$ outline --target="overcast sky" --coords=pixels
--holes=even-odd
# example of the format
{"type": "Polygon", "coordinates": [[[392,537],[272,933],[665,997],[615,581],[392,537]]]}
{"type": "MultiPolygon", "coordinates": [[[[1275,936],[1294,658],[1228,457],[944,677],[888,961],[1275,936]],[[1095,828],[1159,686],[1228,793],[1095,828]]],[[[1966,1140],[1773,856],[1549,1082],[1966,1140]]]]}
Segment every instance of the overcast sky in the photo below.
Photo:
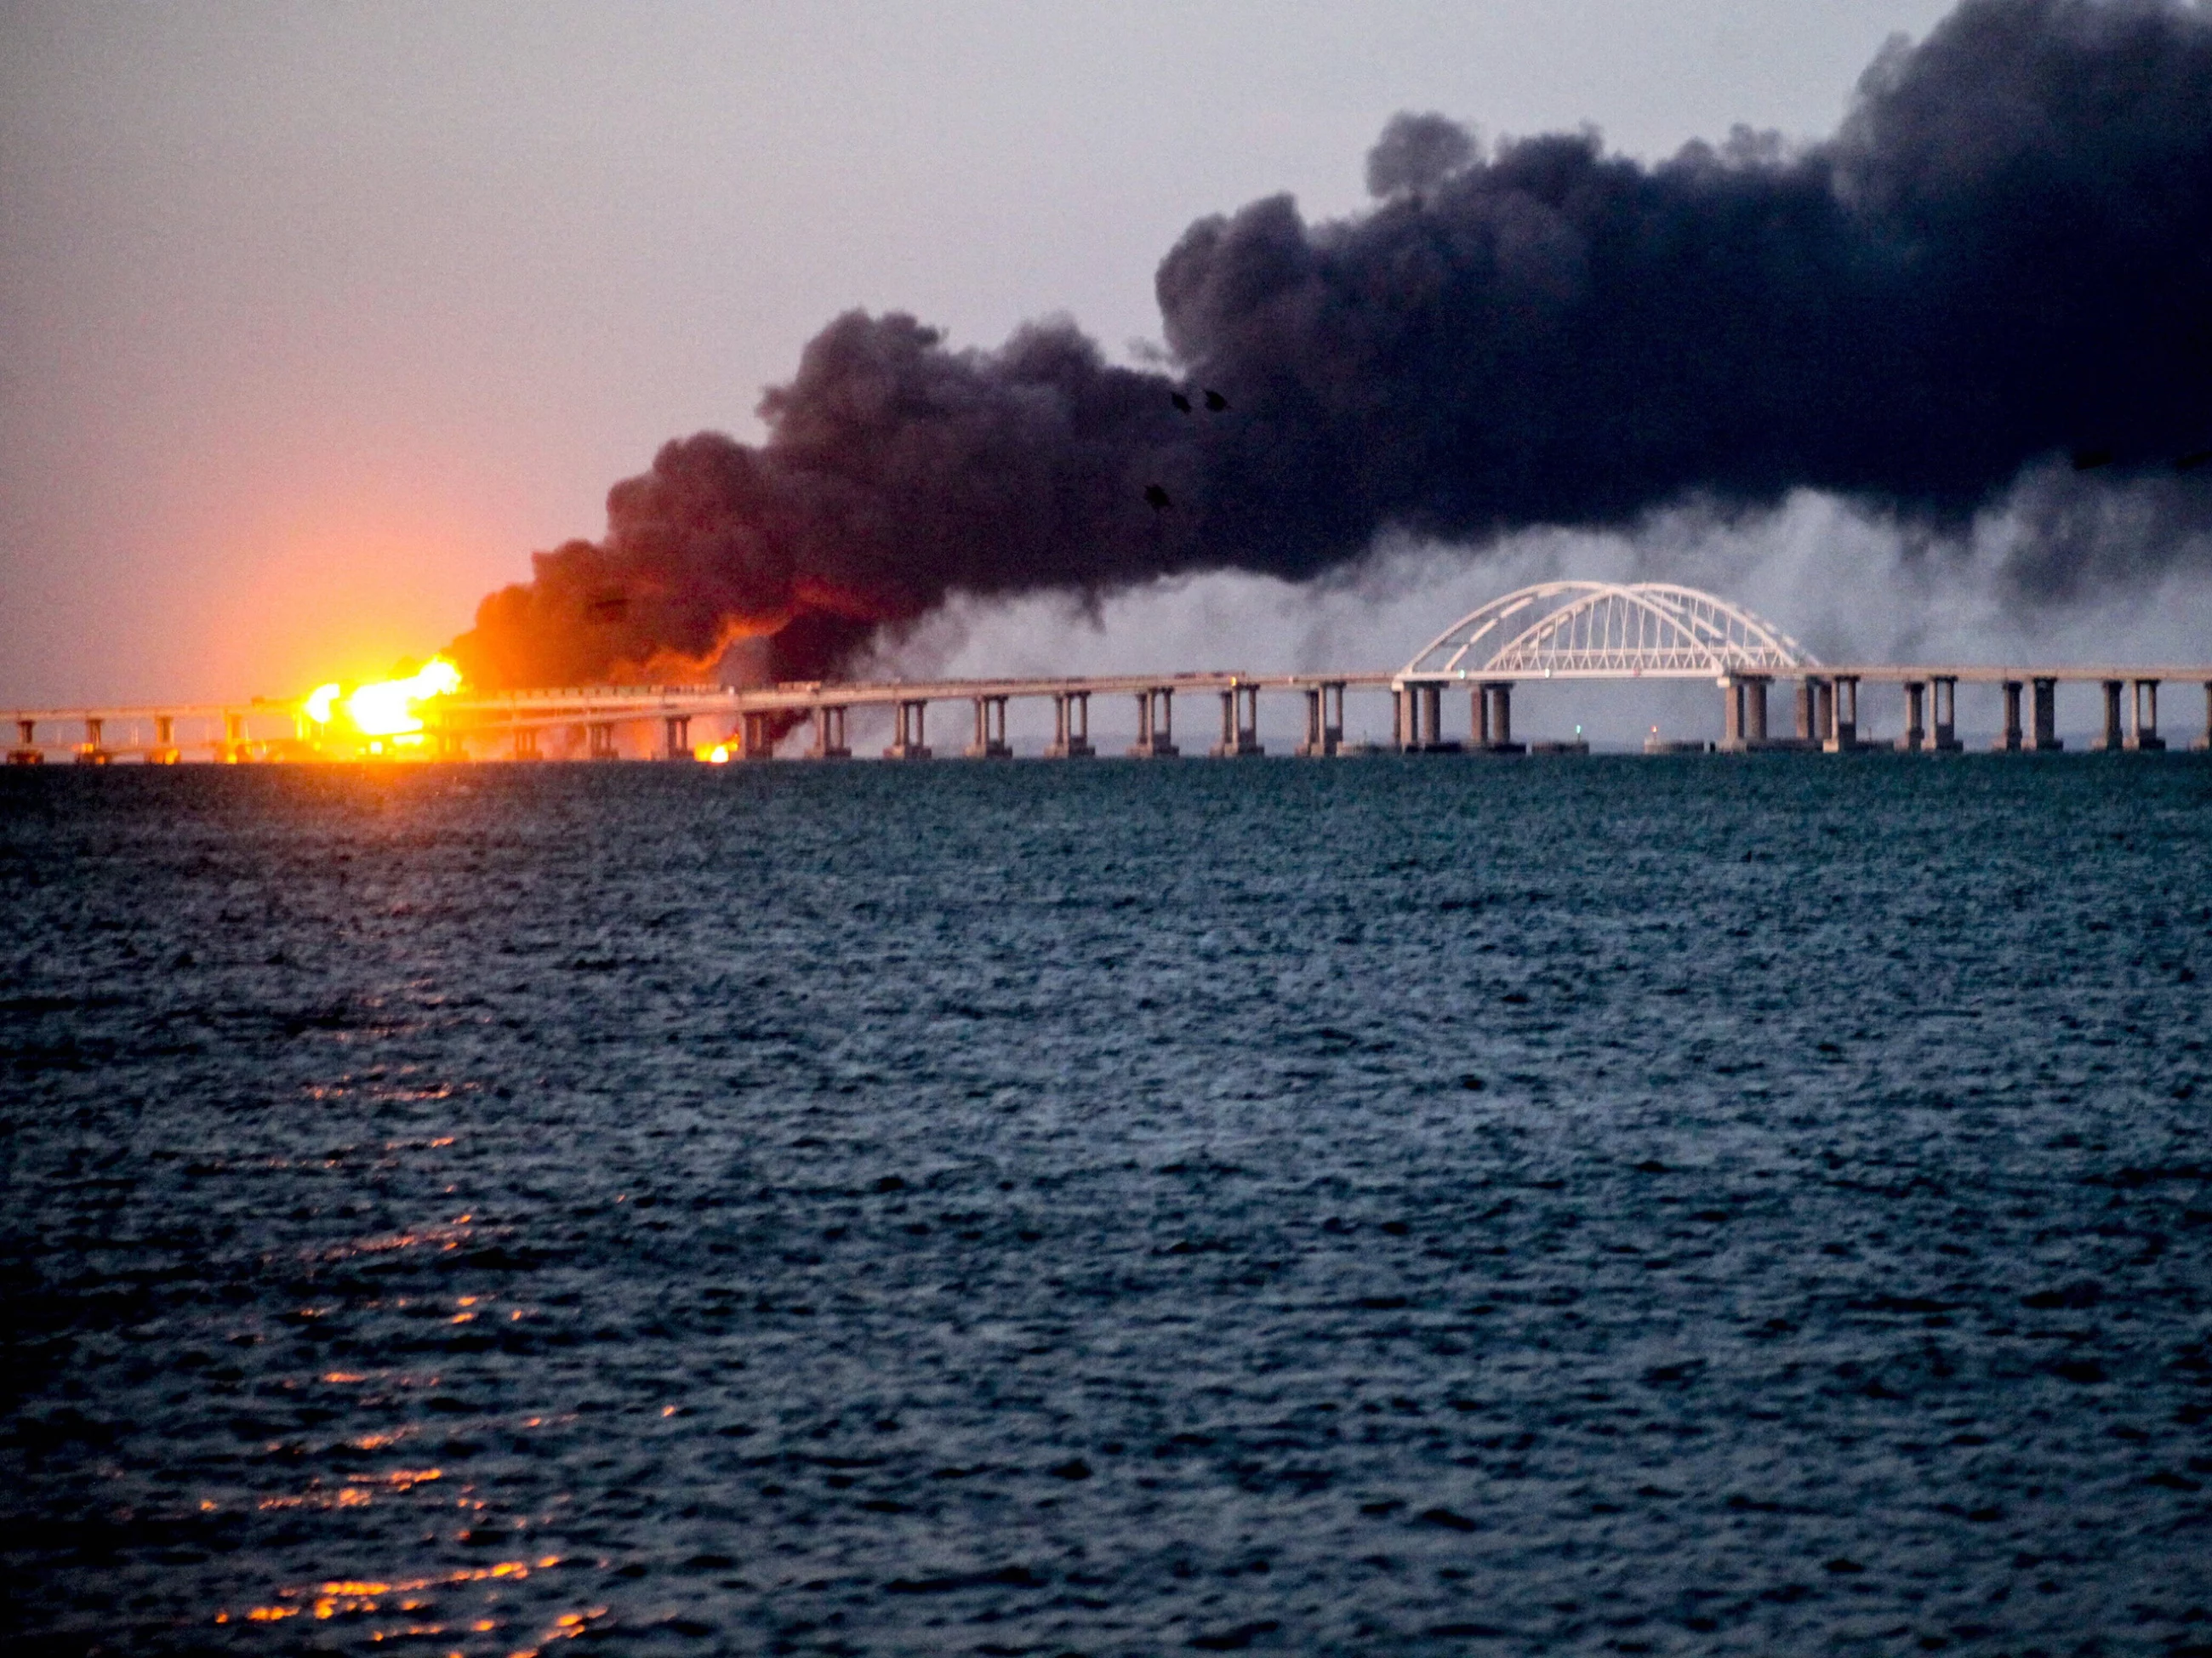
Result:
{"type": "MultiPolygon", "coordinates": [[[[803,342],[842,308],[908,309],[964,343],[994,344],[1022,319],[1064,311],[1119,354],[1157,335],[1153,268],[1190,220],[1287,189],[1311,217],[1358,207],[1365,149],[1395,110],[1441,110],[1492,137],[1595,125],[1613,148],[1651,158],[1741,122],[1809,138],[1832,130],[1859,73],[1891,33],[1924,33],[1942,0],[1469,0],[1465,3],[769,4],[0,5],[0,704],[283,694],[427,653],[465,627],[488,588],[526,576],[530,551],[602,529],[604,492],[671,437],[708,426],[752,437],[760,389],[790,374],[803,342]]],[[[1412,652],[1431,606],[1395,595],[1273,596],[1243,657],[1412,652]]],[[[975,668],[1052,658],[1060,613],[1036,604],[939,637],[939,658],[975,668]]],[[[1169,611],[1142,598],[1083,653],[1127,657],[1169,611]]],[[[1443,609],[1501,576],[1429,563],[1443,609]]],[[[1216,641],[1237,612],[1218,583],[1186,606],[1216,641]]]]}

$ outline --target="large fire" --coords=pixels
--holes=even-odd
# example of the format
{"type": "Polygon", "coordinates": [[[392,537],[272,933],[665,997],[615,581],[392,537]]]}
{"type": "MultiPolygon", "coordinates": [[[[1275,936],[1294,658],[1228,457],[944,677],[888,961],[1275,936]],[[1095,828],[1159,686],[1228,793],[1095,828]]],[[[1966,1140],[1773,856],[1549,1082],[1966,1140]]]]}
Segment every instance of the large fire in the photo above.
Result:
{"type": "Polygon", "coordinates": [[[410,676],[359,684],[349,691],[335,681],[315,689],[301,705],[307,717],[325,732],[336,726],[343,734],[361,739],[368,753],[380,755],[389,750],[422,746],[426,724],[418,713],[420,705],[458,691],[463,683],[459,668],[442,656],[434,658],[410,676]]]}

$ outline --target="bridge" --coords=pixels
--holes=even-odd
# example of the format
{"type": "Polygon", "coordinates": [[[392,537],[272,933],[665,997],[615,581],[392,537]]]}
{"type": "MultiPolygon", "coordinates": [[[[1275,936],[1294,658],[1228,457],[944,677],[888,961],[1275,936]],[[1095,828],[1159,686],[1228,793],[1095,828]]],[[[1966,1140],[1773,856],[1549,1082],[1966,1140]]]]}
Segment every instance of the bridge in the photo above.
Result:
{"type": "Polygon", "coordinates": [[[977,759],[1010,756],[1006,711],[1014,699],[1050,701],[1054,720],[1048,758],[1092,756],[1090,699],[1125,695],[1136,705],[1135,757],[1176,756],[1175,698],[1218,698],[1218,732],[1206,750],[1218,758],[1261,755],[1257,711],[1261,693],[1304,697],[1303,756],[1349,753],[1343,712],[1347,692],[1389,695],[1393,748],[1403,752],[1510,754],[1583,750],[1582,743],[1522,743],[1513,736],[1512,694],[1525,681],[1708,680],[1722,693],[1723,750],[1957,751],[1957,688],[1988,684],[2000,694],[1999,751],[2057,751],[2058,686],[2094,686],[2102,699],[2093,750],[2160,751],[2159,692],[2162,684],[2198,684],[2206,696],[2205,727],[2192,746],[2212,747],[2212,665],[1825,664],[1773,624],[1723,598],[1674,584],[1555,581],[1522,588],[1486,604],[1446,629],[1398,670],[1276,675],[1234,671],[927,681],[808,682],[740,689],[713,685],[592,686],[440,697],[417,705],[424,730],[386,743],[355,740],[315,720],[304,701],[15,709],[11,764],[69,757],[81,763],[321,760],[404,750],[441,759],[619,758],[622,732],[649,732],[648,750],[667,758],[769,759],[802,726],[807,757],[848,758],[848,717],[854,708],[885,708],[892,716],[887,760],[931,758],[926,721],[932,704],[966,705],[970,720],[963,752],[977,759]],[[1877,743],[1861,718],[1861,689],[1878,684],[1899,688],[1899,734],[1877,743]],[[1795,683],[1795,720],[1784,732],[1771,720],[1770,691],[1778,682],[1795,683]],[[1469,697],[1465,736],[1445,734],[1445,697],[1469,697]]]}

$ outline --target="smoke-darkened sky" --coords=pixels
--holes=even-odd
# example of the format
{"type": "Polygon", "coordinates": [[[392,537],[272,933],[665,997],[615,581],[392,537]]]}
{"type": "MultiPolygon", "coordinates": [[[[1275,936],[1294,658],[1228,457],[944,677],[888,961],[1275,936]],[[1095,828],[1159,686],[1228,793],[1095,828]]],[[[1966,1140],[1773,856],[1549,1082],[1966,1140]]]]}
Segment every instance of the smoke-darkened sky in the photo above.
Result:
{"type": "MultiPolygon", "coordinates": [[[[842,311],[909,312],[958,347],[997,347],[1027,319],[1065,313],[1116,362],[1163,333],[1154,275],[1194,222],[1287,192],[1309,225],[1367,210],[1370,147],[1395,112],[1436,110],[1472,127],[1489,155],[1503,137],[1597,127],[1608,154],[1657,161],[1741,123],[1804,142],[1832,139],[1889,33],[1927,34],[1942,3],[1719,3],[1396,6],[1381,21],[1334,6],[1121,7],[1076,17],[1036,7],[230,8],[195,11],[9,5],[0,18],[0,700],[283,692],[434,647],[467,627],[483,593],[529,574],[529,553],[604,531],[607,487],[641,470],[666,439],[711,428],[756,441],[762,388],[792,380],[804,345],[842,311]]],[[[1415,144],[1397,158],[1401,188],[1437,164],[1415,144]]],[[[1850,484],[1849,453],[1813,484],[1850,484]]],[[[1266,348],[1216,331],[1209,351],[1266,348]]]]}

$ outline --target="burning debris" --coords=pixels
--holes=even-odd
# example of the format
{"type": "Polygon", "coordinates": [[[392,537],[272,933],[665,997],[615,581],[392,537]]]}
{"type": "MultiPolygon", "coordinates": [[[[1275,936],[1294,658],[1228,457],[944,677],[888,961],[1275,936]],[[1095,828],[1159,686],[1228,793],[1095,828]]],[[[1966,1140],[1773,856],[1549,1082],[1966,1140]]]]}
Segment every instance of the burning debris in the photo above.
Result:
{"type": "Polygon", "coordinates": [[[1067,323],[1029,325],[995,350],[956,349],[910,315],[842,315],[806,345],[793,381],[766,394],[760,446],[709,433],[675,441],[609,495],[607,534],[535,556],[533,580],[489,595],[451,656],[484,688],[611,679],[821,677],[954,593],[1100,592],[1177,573],[1235,568],[1299,580],[1358,561],[1385,528],[1476,543],[1527,525],[1620,525],[1686,498],[1757,507],[1803,487],[1838,493],[1922,525],[1954,528],[1997,501],[2054,531],[2027,538],[2013,580],[2032,596],[2064,595],[2112,563],[2137,569],[2212,556],[2212,492],[2198,468],[2212,386],[2212,14],[2160,0],[1966,0],[1919,46],[1893,42],[1867,71],[1839,131],[1803,149],[1743,130],[1651,166],[1607,153],[1591,132],[1482,144],[1442,116],[1399,116],[1369,158],[1370,211],[1312,224],[1283,196],[1194,223],[1159,266],[1156,284],[1175,376],[1115,366],[1067,323]],[[2117,489],[2146,491],[2129,549],[2072,531],[2117,489]]]}

